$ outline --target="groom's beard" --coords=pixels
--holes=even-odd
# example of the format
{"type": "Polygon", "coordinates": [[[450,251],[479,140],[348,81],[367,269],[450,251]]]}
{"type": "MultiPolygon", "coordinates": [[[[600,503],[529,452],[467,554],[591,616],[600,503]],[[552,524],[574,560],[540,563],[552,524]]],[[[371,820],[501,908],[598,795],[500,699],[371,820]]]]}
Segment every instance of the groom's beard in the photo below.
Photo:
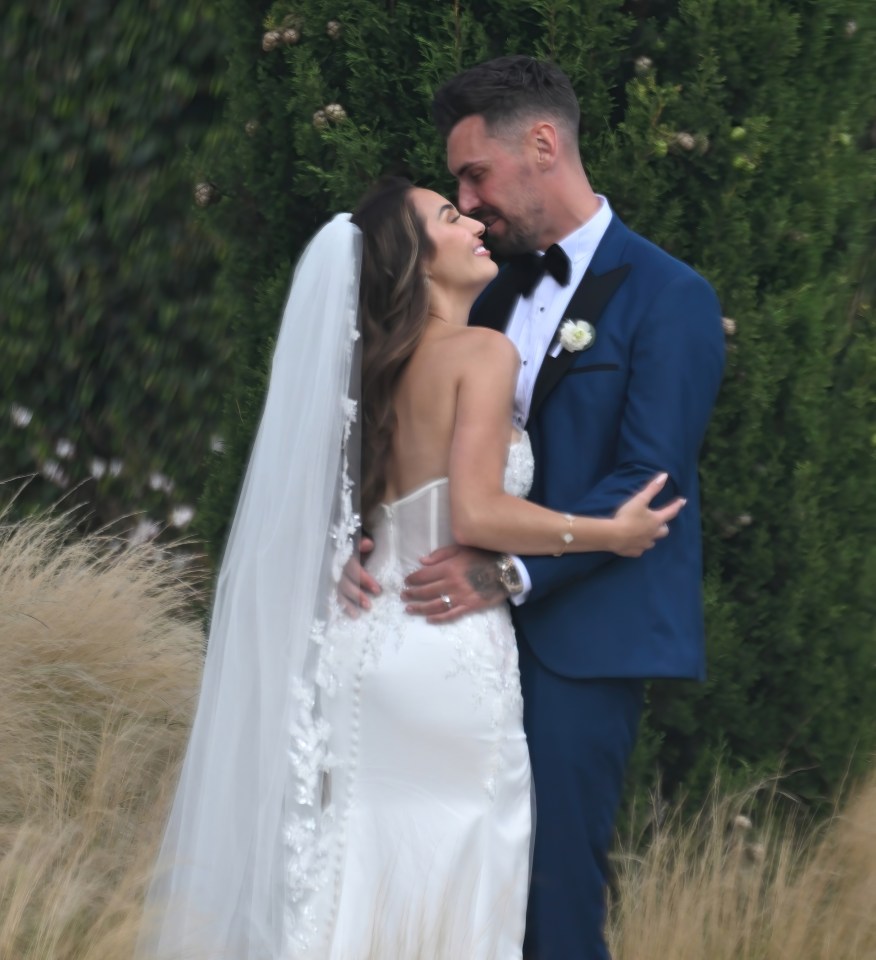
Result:
{"type": "Polygon", "coordinates": [[[541,231],[540,227],[544,212],[543,205],[533,202],[523,211],[508,218],[500,211],[492,207],[482,207],[472,212],[471,216],[487,224],[485,243],[489,250],[504,258],[534,251],[538,248],[538,242],[541,231]],[[500,235],[494,235],[490,226],[499,220],[503,221],[504,229],[500,235]]]}

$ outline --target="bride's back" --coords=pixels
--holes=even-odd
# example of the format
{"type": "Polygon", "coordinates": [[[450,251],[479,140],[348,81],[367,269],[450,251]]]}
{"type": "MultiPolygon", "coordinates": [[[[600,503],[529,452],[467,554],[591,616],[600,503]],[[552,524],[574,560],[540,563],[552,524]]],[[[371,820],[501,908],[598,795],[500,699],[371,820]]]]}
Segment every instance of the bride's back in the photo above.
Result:
{"type": "Polygon", "coordinates": [[[404,369],[392,398],[396,421],[391,454],[386,465],[386,487],[383,500],[388,503],[437,478],[449,477],[463,497],[467,486],[493,482],[497,488],[502,485],[509,444],[514,436],[512,421],[513,394],[520,358],[512,343],[498,331],[436,322],[428,327],[404,369]],[[456,482],[451,474],[451,460],[455,464],[456,482]]]}
{"type": "Polygon", "coordinates": [[[384,500],[391,501],[433,479],[448,476],[450,456],[456,412],[457,394],[461,380],[466,374],[466,359],[471,339],[482,332],[463,327],[424,336],[405,368],[394,395],[393,402],[396,418],[391,461],[387,465],[387,484],[384,500]]]}

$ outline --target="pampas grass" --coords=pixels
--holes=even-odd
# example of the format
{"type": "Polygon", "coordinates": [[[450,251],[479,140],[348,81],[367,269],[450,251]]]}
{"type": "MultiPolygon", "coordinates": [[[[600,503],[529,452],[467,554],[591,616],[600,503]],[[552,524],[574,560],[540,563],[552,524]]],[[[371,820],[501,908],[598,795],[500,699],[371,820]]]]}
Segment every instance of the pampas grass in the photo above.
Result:
{"type": "MultiPolygon", "coordinates": [[[[204,637],[193,615],[192,588],[176,579],[172,562],[158,547],[122,548],[107,538],[72,539],[60,520],[33,520],[0,528],[0,960],[128,960],[133,952],[142,898],[173,791],[199,682],[204,637]]],[[[748,796],[722,796],[718,789],[712,802],[692,820],[678,812],[654,830],[642,854],[630,844],[615,857],[617,880],[608,931],[616,960],[868,960],[876,957],[876,780],[872,778],[825,824],[788,823],[775,816],[752,825],[744,814],[752,805],[748,796]]],[[[371,960],[414,960],[388,944],[362,945],[371,960]]],[[[414,950],[418,960],[437,960],[441,949],[414,950]]]]}
{"type": "Polygon", "coordinates": [[[203,633],[190,614],[191,588],[178,581],[166,556],[157,547],[122,548],[109,538],[68,539],[69,527],[59,520],[34,520],[0,528],[0,861],[0,959],[9,960],[124,960],[132,955],[143,890],[163,824],[198,687],[203,633]]]}
{"type": "Polygon", "coordinates": [[[642,857],[624,853],[617,857],[617,884],[609,929],[615,960],[642,960],[659,957],[674,960],[871,960],[876,957],[876,777],[871,776],[827,822],[816,826],[797,816],[780,816],[775,791],[760,828],[743,811],[752,805],[753,793],[723,797],[717,787],[712,800],[692,821],[684,821],[677,812],[654,833],[642,857]]]}

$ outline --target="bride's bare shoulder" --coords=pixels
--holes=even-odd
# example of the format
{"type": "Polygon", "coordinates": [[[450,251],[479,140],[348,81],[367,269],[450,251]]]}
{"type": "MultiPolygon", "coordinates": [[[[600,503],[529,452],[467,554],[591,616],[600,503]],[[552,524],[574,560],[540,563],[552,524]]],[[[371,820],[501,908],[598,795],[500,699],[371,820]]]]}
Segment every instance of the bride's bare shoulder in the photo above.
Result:
{"type": "Polygon", "coordinates": [[[501,332],[482,327],[466,327],[461,329],[457,344],[468,358],[475,362],[481,363],[488,358],[491,362],[507,364],[515,367],[519,366],[520,358],[517,349],[510,339],[501,332]]]}
{"type": "Polygon", "coordinates": [[[433,373],[440,371],[440,376],[449,376],[464,382],[472,378],[481,379],[486,371],[491,371],[503,379],[516,377],[521,361],[516,347],[504,334],[487,328],[475,327],[460,327],[426,343],[418,350],[420,361],[433,373]]]}

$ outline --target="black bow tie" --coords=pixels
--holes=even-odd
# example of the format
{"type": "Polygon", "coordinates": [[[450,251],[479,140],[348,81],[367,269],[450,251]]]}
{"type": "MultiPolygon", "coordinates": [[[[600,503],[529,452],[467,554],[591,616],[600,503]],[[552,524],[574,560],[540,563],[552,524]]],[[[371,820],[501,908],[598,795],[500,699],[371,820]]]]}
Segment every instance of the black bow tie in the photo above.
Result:
{"type": "Polygon", "coordinates": [[[561,286],[566,286],[570,281],[571,265],[567,255],[559,245],[554,244],[546,250],[543,256],[533,253],[528,253],[516,256],[510,259],[510,265],[514,281],[522,296],[527,297],[533,290],[546,271],[550,273],[561,286]]]}

